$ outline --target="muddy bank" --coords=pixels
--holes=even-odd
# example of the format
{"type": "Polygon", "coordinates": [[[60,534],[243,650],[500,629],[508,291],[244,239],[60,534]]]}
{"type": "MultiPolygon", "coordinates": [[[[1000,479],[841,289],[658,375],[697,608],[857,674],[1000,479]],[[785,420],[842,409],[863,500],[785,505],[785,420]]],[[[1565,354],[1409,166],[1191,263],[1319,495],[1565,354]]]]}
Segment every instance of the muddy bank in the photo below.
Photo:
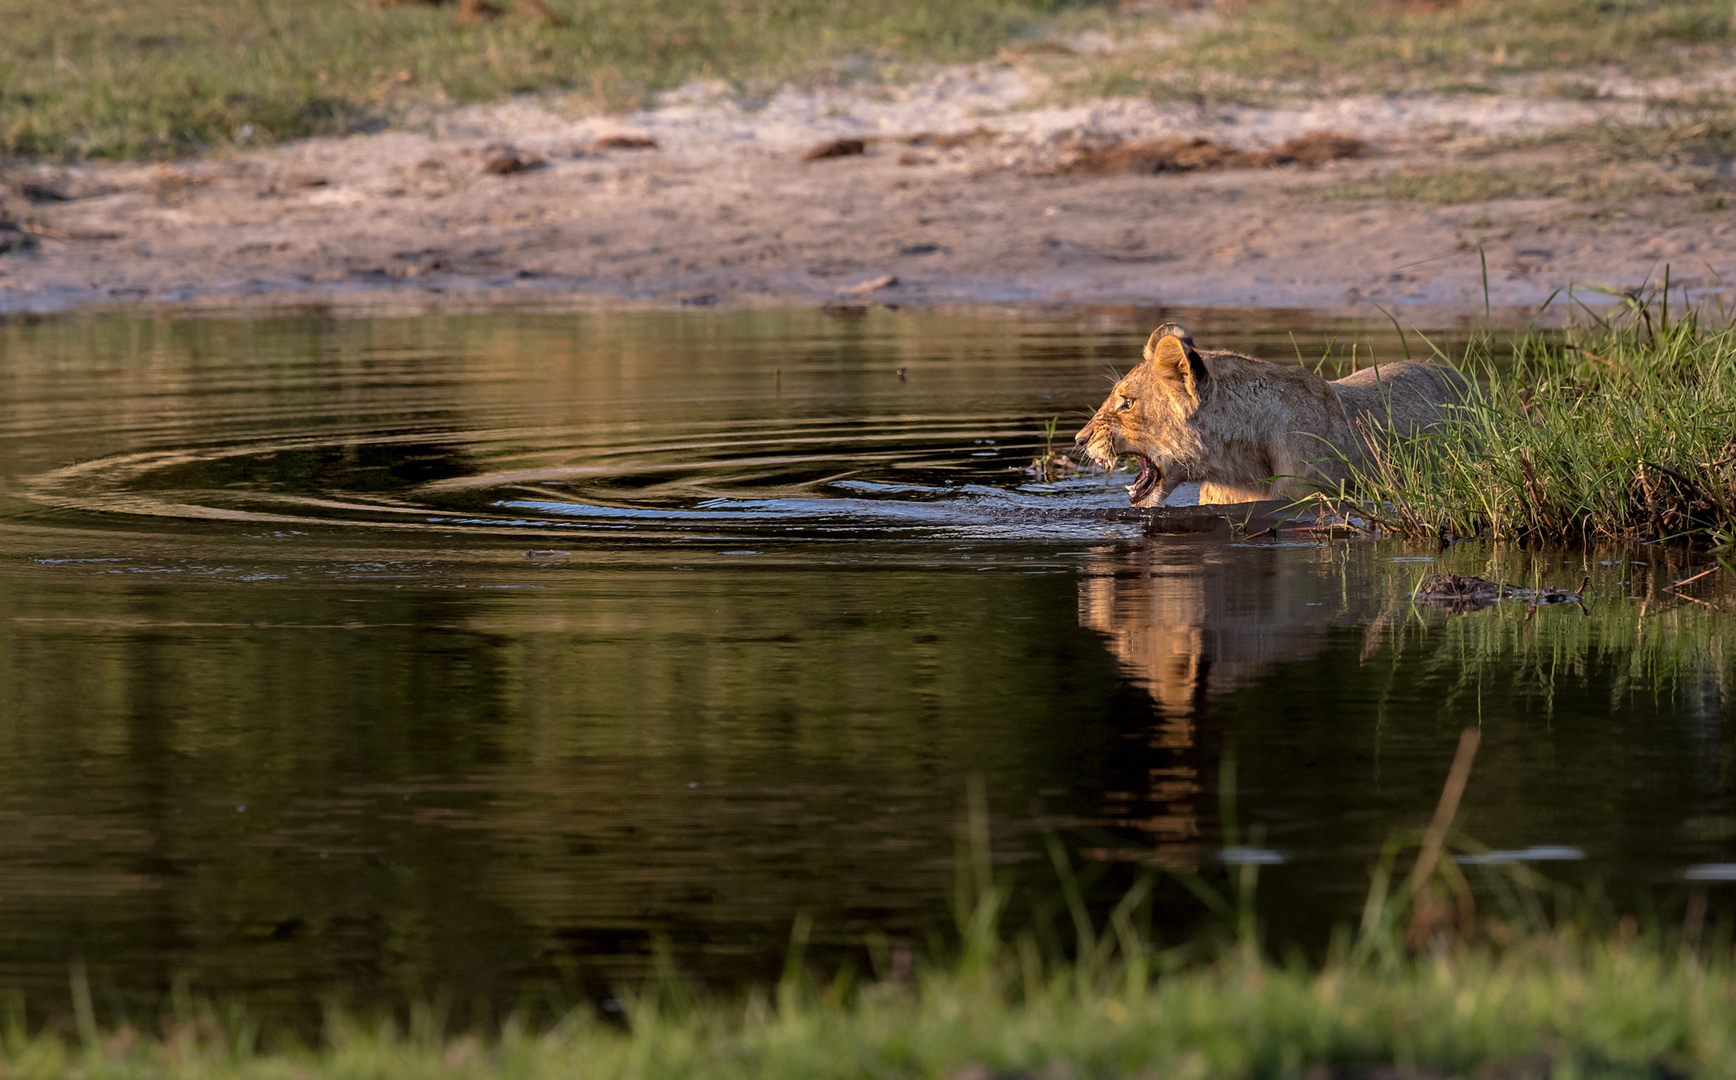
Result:
{"type": "Polygon", "coordinates": [[[1370,303],[1463,311],[1487,302],[1520,310],[1571,284],[1633,285],[1671,265],[1673,279],[1702,294],[1736,280],[1736,212],[1719,199],[1720,171],[1642,162],[1597,188],[1594,163],[1573,139],[1538,136],[1643,116],[1645,87],[1588,101],[1509,95],[1421,95],[1304,100],[1271,106],[1166,104],[1121,99],[1033,108],[1042,90],[1012,65],[950,70],[919,86],[883,92],[787,91],[766,102],[740,102],[719,88],[689,87],[648,111],[625,116],[565,116],[549,98],[452,111],[428,121],[426,130],[318,140],[182,163],[13,170],[0,209],[0,313],[118,302],[216,303],[342,299],[412,303],[522,296],[548,301],[662,306],[1013,302],[1304,307],[1374,312],[1370,303]],[[1382,197],[1384,178],[1428,176],[1442,170],[1532,177],[1581,176],[1571,192],[1532,183],[1509,196],[1447,205],[1382,197]],[[1204,146],[1209,167],[1151,167],[1150,147],[1204,146]],[[1343,140],[1346,153],[1296,161],[1296,140],[1343,140]],[[1076,166],[1092,154],[1137,170],[1076,166]]]}

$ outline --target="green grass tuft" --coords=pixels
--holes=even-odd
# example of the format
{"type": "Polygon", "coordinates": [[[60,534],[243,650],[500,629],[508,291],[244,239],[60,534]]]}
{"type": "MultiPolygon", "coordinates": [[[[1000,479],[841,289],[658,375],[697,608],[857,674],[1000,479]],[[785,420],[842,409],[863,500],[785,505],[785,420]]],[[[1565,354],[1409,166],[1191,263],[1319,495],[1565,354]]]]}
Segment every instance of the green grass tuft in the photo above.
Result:
{"type": "MultiPolygon", "coordinates": [[[[1117,57],[1087,68],[1061,66],[1059,73],[1065,92],[1078,97],[1102,86],[1136,84],[1160,100],[1191,91],[1239,98],[1260,90],[1319,83],[1340,91],[1433,90],[1443,92],[1488,92],[1505,76],[1533,73],[1570,74],[1613,63],[1636,75],[1675,74],[1701,64],[1718,62],[1736,38],[1729,5],[1711,0],[1470,0],[1436,3],[1381,0],[1248,0],[1216,5],[1223,19],[1210,20],[1172,45],[1117,57]]],[[[1158,30],[1173,33],[1173,21],[1158,21],[1158,30]]]]}
{"type": "Polygon", "coordinates": [[[1251,77],[1334,77],[1362,71],[1393,75],[1420,70],[1438,77],[1568,70],[1588,63],[1623,62],[1666,70],[1678,63],[1681,47],[1728,44],[1733,36],[1728,5],[1707,0],[1603,0],[1592,4],[1579,0],[1468,0],[1456,3],[1407,3],[1402,0],[1274,0],[1248,5],[1246,14],[1195,46],[1196,62],[1251,77]]]}
{"type": "Polygon", "coordinates": [[[1513,199],[1542,198],[1566,198],[1580,202],[1626,201],[1651,197],[1700,194],[1715,190],[1719,181],[1712,175],[1619,174],[1604,170],[1565,175],[1561,170],[1542,166],[1517,169],[1453,169],[1430,172],[1408,172],[1340,182],[1318,190],[1326,199],[1418,201],[1436,205],[1453,205],[1513,199]]]}
{"type": "Polygon", "coordinates": [[[1462,366],[1484,375],[1478,394],[1454,410],[1440,430],[1412,441],[1385,440],[1354,472],[1351,503],[1355,513],[1384,531],[1415,537],[1447,536],[1549,541],[1644,540],[1684,541],[1723,550],[1736,543],[1736,325],[1708,328],[1698,313],[1677,307],[1673,321],[1662,288],[1643,296],[1626,295],[1614,314],[1562,335],[1527,333],[1513,341],[1511,365],[1493,366],[1487,337],[1469,345],[1462,366]]]}

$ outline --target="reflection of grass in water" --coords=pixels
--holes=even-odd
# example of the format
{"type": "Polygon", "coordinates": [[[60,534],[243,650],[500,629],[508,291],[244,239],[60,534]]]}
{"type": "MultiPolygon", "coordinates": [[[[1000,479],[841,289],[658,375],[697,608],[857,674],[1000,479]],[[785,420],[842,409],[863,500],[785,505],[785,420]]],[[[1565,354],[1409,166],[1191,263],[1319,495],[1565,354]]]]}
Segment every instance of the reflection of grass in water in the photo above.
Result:
{"type": "Polygon", "coordinates": [[[77,1040],[13,1030],[0,1047],[0,1062],[18,1075],[181,1076],[855,1077],[1044,1075],[1234,1077],[1393,1069],[1450,1074],[1629,1076],[1726,1074],[1736,1066],[1736,1046],[1727,1023],[1736,993],[1727,944],[1699,947],[1704,907],[1692,900],[1681,931],[1645,930],[1547,886],[1521,868],[1482,867],[1483,888],[1473,889],[1460,864],[1428,855],[1444,839],[1447,854],[1472,848],[1450,834],[1456,797],[1444,796],[1433,827],[1393,837],[1381,854],[1359,928],[1341,932],[1323,963],[1269,959],[1253,915],[1257,865],[1233,867],[1227,895],[1189,876],[1185,881],[1220,918],[1218,937],[1164,948],[1151,936],[1152,877],[1143,878],[1100,923],[1088,912],[1060,845],[1052,843],[1071,943],[1052,933],[1004,934],[1001,923],[1011,887],[990,864],[980,808],[959,863],[956,948],[950,960],[928,964],[884,943],[872,948],[876,977],[859,983],[848,969],[818,980],[801,958],[806,922],[798,917],[785,976],[774,989],[727,1001],[705,998],[668,969],[641,993],[624,995],[624,1024],[608,1024],[580,1011],[540,1034],[510,1021],[497,1036],[448,1035],[433,1010],[416,1010],[407,1028],[333,1020],[319,1050],[261,1049],[257,1033],[233,1014],[178,1002],[160,1037],[101,1030],[84,980],[74,977],[77,1040]],[[1399,857],[1414,849],[1420,869],[1406,873],[1399,857]]]}
{"type": "Polygon", "coordinates": [[[1469,403],[1452,410],[1442,430],[1412,440],[1387,440],[1354,470],[1352,504],[1365,519],[1394,534],[1419,537],[1484,535],[1507,539],[1580,542],[1637,539],[1683,540],[1724,550],[1736,540],[1736,325],[1708,330],[1694,312],[1671,314],[1665,288],[1642,297],[1625,295],[1617,313],[1560,337],[1526,333],[1513,340],[1513,364],[1495,368],[1487,338],[1472,341],[1463,366],[1482,370],[1486,382],[1469,403]]]}
{"type": "MultiPolygon", "coordinates": [[[[1463,571],[1521,588],[1578,584],[1577,575],[1591,576],[1584,606],[1563,602],[1537,606],[1512,598],[1479,610],[1441,616],[1412,603],[1403,587],[1393,589],[1403,615],[1386,619],[1395,652],[1419,650],[1429,657],[1429,666],[1462,693],[1495,695],[1531,689],[1548,699],[1564,680],[1585,680],[1593,664],[1608,670],[1612,706],[1634,694],[1653,693],[1687,679],[1707,679],[1724,686],[1736,672],[1736,651],[1731,638],[1732,616],[1718,607],[1679,598],[1661,590],[1689,572],[1659,564],[1664,554],[1651,550],[1631,557],[1653,565],[1637,566],[1629,562],[1605,568],[1593,557],[1576,566],[1568,558],[1546,575],[1535,572],[1525,551],[1498,548],[1486,556],[1454,560],[1463,571]]],[[[1723,603],[1729,581],[1715,574],[1699,597],[1723,603]]]]}
{"type": "Polygon", "coordinates": [[[836,74],[841,64],[864,58],[962,60],[986,54],[1052,6],[1053,0],[915,0],[842,4],[816,0],[647,0],[638,3],[547,1],[564,26],[518,12],[486,25],[456,25],[453,8],[413,4],[382,11],[370,3],[341,0],[100,4],[0,1],[0,152],[44,156],[176,154],[227,144],[251,123],[255,139],[275,139],[352,130],[367,117],[399,112],[415,105],[486,100],[540,88],[570,88],[587,104],[618,108],[640,104],[648,91],[696,78],[769,79],[836,74]]]}

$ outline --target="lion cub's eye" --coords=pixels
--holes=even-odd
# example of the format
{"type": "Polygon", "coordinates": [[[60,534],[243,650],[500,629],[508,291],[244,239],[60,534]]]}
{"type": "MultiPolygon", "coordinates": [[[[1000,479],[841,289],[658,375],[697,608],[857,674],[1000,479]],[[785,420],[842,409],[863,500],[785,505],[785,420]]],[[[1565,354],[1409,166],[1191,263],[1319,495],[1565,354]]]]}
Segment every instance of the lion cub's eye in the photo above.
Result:
{"type": "Polygon", "coordinates": [[[1134,403],[1135,399],[1128,397],[1123,397],[1118,407],[1117,411],[1125,411],[1131,407],[1134,403]]]}

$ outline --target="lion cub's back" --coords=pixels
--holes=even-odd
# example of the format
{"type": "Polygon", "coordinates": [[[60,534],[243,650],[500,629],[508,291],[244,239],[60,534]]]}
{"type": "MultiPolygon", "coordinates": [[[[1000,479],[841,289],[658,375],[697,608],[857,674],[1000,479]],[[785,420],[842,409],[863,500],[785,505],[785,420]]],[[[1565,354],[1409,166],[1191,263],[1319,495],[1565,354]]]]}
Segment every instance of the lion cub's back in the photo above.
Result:
{"type": "Polygon", "coordinates": [[[1368,422],[1383,427],[1389,423],[1398,434],[1409,435],[1443,417],[1445,404],[1462,401],[1469,389],[1468,380],[1457,371],[1431,363],[1404,361],[1382,364],[1362,370],[1330,383],[1337,394],[1347,417],[1355,426],[1366,417],[1368,422]]]}

